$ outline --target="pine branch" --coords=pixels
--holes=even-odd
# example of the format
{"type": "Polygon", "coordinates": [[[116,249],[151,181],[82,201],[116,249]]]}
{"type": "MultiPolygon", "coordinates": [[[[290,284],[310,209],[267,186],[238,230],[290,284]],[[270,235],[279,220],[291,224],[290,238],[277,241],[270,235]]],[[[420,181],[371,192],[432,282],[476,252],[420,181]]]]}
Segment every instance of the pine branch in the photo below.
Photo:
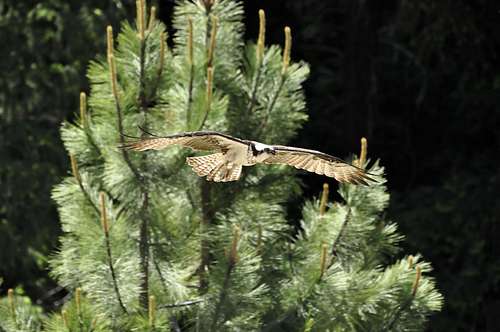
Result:
{"type": "MultiPolygon", "coordinates": [[[[207,234],[210,228],[215,212],[213,209],[211,201],[211,191],[208,183],[203,179],[201,179],[201,197],[202,213],[201,232],[202,236],[201,245],[201,263],[199,269],[200,295],[206,292],[208,288],[208,280],[206,275],[206,271],[211,263],[211,258],[209,241],[207,238],[207,234]]],[[[213,5],[207,2],[206,7],[206,15],[207,21],[205,41],[205,45],[207,53],[207,81],[205,105],[205,112],[204,117],[200,125],[199,130],[203,128],[204,124],[208,117],[210,110],[212,99],[213,70],[212,65],[215,50],[217,26],[217,19],[209,14],[213,5]]]]}
{"type": "Polygon", "coordinates": [[[106,208],[105,203],[105,195],[102,191],[100,194],[101,222],[104,234],[106,250],[108,265],[112,277],[114,290],[118,301],[120,306],[124,313],[127,313],[126,307],[124,306],[118,286],[116,275],[113,263],[110,240],[109,237],[109,224],[108,224],[106,208]]]}
{"type": "Polygon", "coordinates": [[[327,251],[327,246],[326,244],[322,244],[321,250],[320,263],[320,272],[318,280],[318,282],[321,281],[326,270],[327,251]]]}
{"type": "Polygon", "coordinates": [[[263,59],[265,43],[265,12],[261,9],[259,12],[259,33],[256,50],[256,60],[257,66],[254,78],[253,79],[252,89],[249,102],[246,113],[248,114],[252,113],[252,112],[257,100],[257,93],[263,66],[263,59]]]}
{"type": "MultiPolygon", "coordinates": [[[[301,297],[301,302],[296,304],[302,308],[306,308],[313,300],[315,295],[314,291],[317,285],[324,282],[324,275],[326,271],[330,266],[326,265],[328,253],[327,252],[328,250],[327,245],[323,243],[321,246],[320,259],[319,269],[319,273],[318,277],[314,280],[312,284],[310,284],[306,292],[304,297],[301,297]]],[[[297,315],[300,310],[298,306],[290,309],[281,321],[283,321],[287,318],[292,316],[297,315]]]]}
{"type": "MultiPolygon", "coordinates": [[[[168,290],[166,281],[161,270],[158,262],[155,255],[154,257],[153,255],[153,263],[156,271],[160,279],[161,285],[165,294],[168,294],[168,290]]],[[[174,324],[174,323],[178,323],[176,321],[175,315],[170,316],[171,328],[173,324],[174,326],[174,327],[178,327],[178,324],[174,324]]],[[[165,308],[168,306],[158,306],[158,309],[165,308]]],[[[191,305],[189,304],[185,304],[184,306],[191,305]]]]}
{"type": "Polygon", "coordinates": [[[228,262],[226,270],[222,287],[219,296],[211,326],[210,331],[216,331],[217,326],[221,312],[223,304],[225,301],[228,294],[231,279],[231,275],[238,261],[238,254],[237,250],[238,244],[240,237],[240,231],[238,227],[235,227],[231,248],[229,253],[228,262]]]}
{"type": "Polygon", "coordinates": [[[89,203],[93,208],[97,214],[99,216],[100,212],[98,208],[94,203],[91,198],[89,194],[85,189],[82,182],[80,174],[78,169],[78,165],[75,157],[74,156],[70,154],[70,159],[72,171],[73,175],[79,186],[82,192],[89,203]]]}
{"type": "Polygon", "coordinates": [[[75,293],[75,300],[77,315],[78,323],[80,332],[83,332],[83,319],[81,307],[81,288],[76,288],[75,293]]]}
{"type": "Polygon", "coordinates": [[[193,45],[193,22],[190,16],[188,19],[188,40],[187,44],[188,56],[189,76],[188,91],[188,95],[186,115],[186,128],[190,131],[190,127],[192,118],[192,110],[193,94],[194,78],[193,45]]]}
{"type": "Polygon", "coordinates": [[[321,198],[320,203],[320,216],[323,217],[326,211],[326,208],[328,203],[329,189],[329,185],[326,183],[323,184],[323,189],[321,198]]]}
{"type": "MultiPolygon", "coordinates": [[[[140,242],[139,246],[140,258],[140,264],[143,277],[140,285],[141,289],[139,301],[143,309],[147,309],[148,301],[148,281],[149,263],[148,259],[149,251],[147,243],[148,241],[148,220],[146,214],[149,198],[145,183],[143,178],[131,161],[127,149],[121,149],[123,158],[134,176],[140,188],[142,199],[140,211],[140,217],[141,221],[140,228],[140,242]]],[[[139,96],[140,108],[144,121],[143,126],[147,127],[146,117],[147,103],[145,96],[144,65],[145,58],[144,55],[145,50],[144,35],[144,27],[143,0],[136,1],[139,30],[139,34],[141,39],[140,52],[140,65],[139,96]]],[[[117,85],[116,70],[113,52],[113,35],[111,25],[107,27],[108,54],[108,60],[110,69],[112,89],[113,93],[118,121],[119,137],[121,145],[125,144],[124,136],[122,111],[120,105],[117,85]]],[[[146,155],[144,153],[143,163],[146,155]]]]}
{"type": "Polygon", "coordinates": [[[95,150],[99,153],[99,156],[103,156],[100,149],[96,143],[90,131],[89,122],[87,112],[87,97],[85,93],[86,92],[81,92],[80,95],[80,116],[81,126],[89,142],[94,149],[95,150]]]}
{"type": "MultiPolygon", "coordinates": [[[[89,204],[90,204],[98,216],[100,214],[100,210],[99,209],[90,196],[89,192],[86,190],[83,184],[79,170],[78,164],[76,159],[71,153],[70,156],[70,161],[72,172],[73,175],[78,184],[80,189],[84,195],[89,204]]],[[[111,197],[112,201],[114,199],[110,193],[104,190],[102,191],[105,191],[107,195],[111,197]]],[[[121,212],[121,210],[118,215],[118,217],[121,212]]]]}
{"type": "Polygon", "coordinates": [[[213,88],[213,81],[214,69],[212,65],[214,57],[216,41],[217,29],[217,18],[214,16],[210,16],[211,20],[211,25],[207,23],[207,32],[210,26],[211,28],[209,42],[207,50],[207,67],[206,90],[205,105],[204,116],[202,120],[198,130],[202,130],[204,126],[210,112],[211,108],[213,88]]]}
{"type": "Polygon", "coordinates": [[[283,53],[283,59],[282,70],[280,80],[280,82],[276,91],[272,98],[260,127],[261,133],[267,126],[271,112],[272,112],[279,97],[283,88],[285,82],[287,78],[287,72],[289,65],[290,61],[291,43],[291,30],[288,26],[284,28],[285,36],[285,45],[283,53]]]}
{"type": "MultiPolygon", "coordinates": [[[[140,288],[139,302],[144,310],[148,308],[149,277],[149,265],[148,226],[149,222],[147,214],[149,203],[149,195],[147,185],[135,166],[132,163],[126,149],[121,149],[125,161],[129,168],[132,172],[139,186],[141,193],[140,220],[139,233],[139,248],[140,262],[142,277],[140,288]]],[[[147,39],[145,35],[145,5],[144,0],[136,0],[137,16],[137,23],[139,32],[140,48],[140,56],[138,103],[139,101],[139,109],[142,115],[143,119],[142,127],[147,129],[148,125],[147,120],[148,101],[146,95],[145,60],[146,55],[145,50],[147,39]]],[[[112,89],[116,107],[118,119],[118,125],[120,136],[120,143],[124,145],[123,118],[119,102],[115,64],[113,54],[113,37],[110,25],[108,28],[108,60],[111,71],[111,77],[112,89]]],[[[143,170],[147,162],[147,155],[143,154],[141,162],[143,170]]],[[[142,137],[146,134],[142,132],[142,137]]]]}
{"type": "Polygon", "coordinates": [[[417,265],[416,270],[416,274],[414,283],[413,283],[411,295],[401,306],[399,306],[394,315],[389,321],[386,328],[383,330],[387,331],[391,331],[396,323],[399,319],[402,313],[410,307],[416,295],[421,277],[421,267],[417,265]]]}
{"type": "MultiPolygon", "coordinates": [[[[140,127],[147,129],[147,103],[146,92],[145,69],[145,49],[147,40],[144,34],[144,15],[143,11],[144,5],[144,0],[137,0],[140,9],[137,14],[139,18],[140,32],[139,31],[140,39],[140,54],[139,83],[139,89],[138,96],[140,112],[142,113],[143,117],[143,122],[140,127]]],[[[146,133],[142,132],[142,136],[146,135],[146,133]]]]}
{"type": "Polygon", "coordinates": [[[208,232],[210,228],[215,212],[213,209],[211,202],[211,189],[210,185],[204,179],[200,179],[201,201],[202,214],[202,218],[200,226],[202,239],[201,240],[200,251],[201,261],[200,266],[198,269],[200,290],[200,294],[206,293],[208,286],[208,280],[206,274],[206,270],[209,266],[211,262],[210,246],[210,242],[208,238],[208,232]]]}
{"type": "Polygon", "coordinates": [[[141,290],[139,298],[140,303],[143,309],[147,308],[147,301],[149,290],[149,265],[148,226],[148,219],[144,215],[146,210],[147,210],[149,198],[147,192],[143,194],[143,198],[141,210],[142,218],[141,217],[140,234],[139,233],[140,241],[139,247],[140,255],[140,264],[142,273],[141,290]]]}
{"type": "MultiPolygon", "coordinates": [[[[157,75],[155,81],[154,81],[152,90],[151,95],[151,99],[154,100],[156,99],[157,91],[160,83],[164,68],[164,61],[166,50],[166,33],[162,31],[160,39],[160,57],[157,71],[157,75]]],[[[150,22],[150,26],[153,24],[151,23],[153,19],[152,18],[150,22]]]]}
{"type": "Polygon", "coordinates": [[[341,227],[337,236],[334,241],[330,252],[332,256],[329,263],[328,267],[329,267],[333,264],[333,260],[337,255],[337,248],[345,232],[349,221],[351,216],[351,208],[349,207],[346,215],[342,223],[341,227]]]}
{"type": "MultiPolygon", "coordinates": [[[[113,31],[111,26],[107,26],[107,33],[108,57],[107,55],[110,72],[110,79],[112,87],[112,92],[114,100],[115,108],[117,116],[117,123],[119,134],[119,141],[121,145],[125,145],[125,138],[123,124],[123,117],[119,99],[117,81],[116,70],[116,66],[113,53],[113,31]]],[[[124,160],[131,171],[134,175],[140,186],[144,180],[132,163],[128,154],[128,150],[124,149],[120,149],[124,160]]]]}
{"type": "Polygon", "coordinates": [[[228,264],[224,278],[223,284],[215,310],[215,311],[212,323],[210,329],[210,331],[217,331],[216,329],[223,304],[225,300],[228,293],[228,290],[230,282],[231,273],[234,267],[234,265],[230,264],[228,264]]]}
{"type": "Polygon", "coordinates": [[[211,109],[212,97],[213,74],[213,68],[208,66],[207,71],[207,79],[206,94],[205,109],[204,116],[198,129],[198,130],[202,130],[207,119],[211,109]]]}
{"type": "Polygon", "coordinates": [[[162,273],[159,265],[157,260],[155,256],[153,256],[153,263],[156,271],[160,279],[163,290],[165,294],[168,294],[168,289],[166,283],[166,281],[162,273]]]}
{"type": "Polygon", "coordinates": [[[270,102],[260,126],[260,133],[264,132],[268,124],[269,119],[270,115],[274,108],[278,98],[280,95],[284,85],[286,78],[286,77],[283,73],[280,78],[280,81],[276,90],[270,102]]]}
{"type": "Polygon", "coordinates": [[[258,63],[258,66],[256,70],[256,75],[255,75],[253,80],[251,93],[249,102],[248,104],[246,113],[248,114],[252,113],[257,101],[257,95],[262,69],[261,71],[262,65],[258,63]]]}
{"type": "MultiPolygon", "coordinates": [[[[208,3],[210,2],[205,1],[205,11],[206,21],[205,40],[205,48],[207,51],[207,55],[208,53],[210,42],[210,33],[212,29],[211,25],[211,21],[210,16],[211,18],[211,12],[213,3],[208,3]]],[[[207,66],[211,65],[210,64],[207,60],[207,66]]]]}
{"type": "Polygon", "coordinates": [[[216,43],[217,30],[218,18],[212,15],[208,15],[209,20],[207,19],[207,34],[210,27],[209,44],[205,46],[207,46],[207,68],[209,68],[213,67],[213,63],[216,43]],[[211,21],[209,25],[208,21],[211,21]]]}
{"type": "MultiPolygon", "coordinates": [[[[139,297],[139,302],[144,310],[148,308],[149,282],[149,220],[147,213],[149,202],[149,194],[147,184],[143,182],[141,189],[142,201],[140,209],[141,220],[139,237],[140,241],[139,247],[141,271],[142,272],[141,291],[139,297]]],[[[139,93],[138,91],[139,108],[143,118],[142,128],[148,129],[147,112],[148,114],[148,101],[146,97],[145,57],[146,59],[145,49],[147,40],[144,33],[145,27],[144,6],[145,8],[144,0],[138,0],[138,9],[137,13],[139,24],[140,48],[139,93]]],[[[142,154],[141,169],[146,173],[147,159],[147,153],[142,154]]],[[[143,131],[141,137],[148,135],[143,131]]]]}

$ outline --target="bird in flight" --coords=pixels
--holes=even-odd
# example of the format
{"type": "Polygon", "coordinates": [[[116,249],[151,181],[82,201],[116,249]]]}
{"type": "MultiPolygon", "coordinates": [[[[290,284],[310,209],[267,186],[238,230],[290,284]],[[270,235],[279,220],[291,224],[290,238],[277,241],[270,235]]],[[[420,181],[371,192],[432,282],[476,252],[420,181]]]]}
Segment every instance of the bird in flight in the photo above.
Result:
{"type": "Polygon", "coordinates": [[[235,181],[240,178],[243,166],[252,166],[259,163],[270,164],[283,164],[288,165],[311,172],[333,178],[342,183],[362,184],[366,185],[374,181],[363,169],[350,164],[336,157],[318,151],[287,146],[275,145],[267,145],[259,142],[241,139],[213,131],[203,131],[187,132],[166,136],[159,136],[143,131],[149,136],[125,143],[120,147],[129,150],[141,151],[152,150],[160,150],[176,144],[196,151],[215,152],[211,154],[187,158],[187,162],[200,177],[206,177],[207,181],[222,182],[235,181]]]}

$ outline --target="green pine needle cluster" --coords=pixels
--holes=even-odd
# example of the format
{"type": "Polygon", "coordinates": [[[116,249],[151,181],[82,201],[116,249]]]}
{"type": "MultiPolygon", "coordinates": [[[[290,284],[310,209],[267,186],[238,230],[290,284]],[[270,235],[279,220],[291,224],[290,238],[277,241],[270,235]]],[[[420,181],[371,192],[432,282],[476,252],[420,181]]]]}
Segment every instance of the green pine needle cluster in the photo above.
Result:
{"type": "Polygon", "coordinates": [[[110,27],[107,31],[108,45],[107,55],[92,62],[87,71],[92,90],[88,99],[82,93],[80,115],[76,123],[63,123],[61,133],[72,164],[71,173],[53,190],[53,199],[57,202],[63,231],[58,252],[51,258],[52,274],[66,289],[75,291],[73,298],[64,305],[61,312],[44,317],[16,301],[14,307],[7,298],[0,306],[2,331],[70,331],[389,331],[420,331],[431,313],[440,310],[442,299],[428,274],[431,266],[416,255],[393,262],[402,238],[397,232],[396,224],[382,217],[390,199],[384,182],[384,170],[376,162],[368,171],[380,181],[371,186],[340,185],[341,202],[309,201],[303,208],[301,228],[297,231],[288,224],[284,205],[292,196],[300,194],[300,187],[292,169],[281,166],[257,166],[246,169],[239,182],[223,184],[207,182],[197,177],[184,162],[192,152],[177,148],[141,153],[129,152],[118,147],[130,136],[142,136],[139,126],[155,133],[167,134],[196,130],[215,130],[247,138],[283,144],[290,140],[307,118],[302,85],[310,70],[304,62],[290,62],[291,30],[285,27],[285,47],[265,45],[265,14],[260,11],[261,29],[257,43],[243,41],[243,7],[240,1],[220,0],[178,1],[174,13],[175,47],[167,47],[165,26],[152,15],[144,1],[139,0],[135,24],[123,23],[117,38],[110,27]]]}

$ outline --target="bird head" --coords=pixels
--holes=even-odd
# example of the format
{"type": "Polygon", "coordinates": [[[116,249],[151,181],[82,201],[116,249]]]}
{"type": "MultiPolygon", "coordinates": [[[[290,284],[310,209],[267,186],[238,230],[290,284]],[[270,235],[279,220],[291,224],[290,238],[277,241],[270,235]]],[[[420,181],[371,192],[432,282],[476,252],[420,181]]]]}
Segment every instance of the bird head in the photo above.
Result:
{"type": "Polygon", "coordinates": [[[255,141],[252,145],[253,154],[256,156],[264,154],[267,155],[272,155],[276,154],[276,150],[271,146],[256,142],[255,141]]]}
{"type": "Polygon", "coordinates": [[[266,148],[265,147],[264,152],[269,154],[274,155],[277,153],[275,149],[272,147],[268,147],[270,148],[266,148]]]}

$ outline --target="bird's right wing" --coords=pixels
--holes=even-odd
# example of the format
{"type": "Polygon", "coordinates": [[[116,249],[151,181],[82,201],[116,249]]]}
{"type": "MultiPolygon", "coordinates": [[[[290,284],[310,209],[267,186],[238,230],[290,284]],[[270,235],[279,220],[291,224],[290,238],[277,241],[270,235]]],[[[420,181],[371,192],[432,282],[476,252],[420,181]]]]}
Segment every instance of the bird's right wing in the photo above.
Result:
{"type": "Polygon", "coordinates": [[[199,151],[220,151],[225,152],[230,146],[246,144],[243,140],[231,136],[216,132],[202,131],[198,131],[196,132],[188,132],[167,136],[157,136],[146,132],[149,136],[147,137],[124,143],[121,148],[138,151],[153,150],[160,150],[168,147],[172,145],[179,145],[199,151]]]}

